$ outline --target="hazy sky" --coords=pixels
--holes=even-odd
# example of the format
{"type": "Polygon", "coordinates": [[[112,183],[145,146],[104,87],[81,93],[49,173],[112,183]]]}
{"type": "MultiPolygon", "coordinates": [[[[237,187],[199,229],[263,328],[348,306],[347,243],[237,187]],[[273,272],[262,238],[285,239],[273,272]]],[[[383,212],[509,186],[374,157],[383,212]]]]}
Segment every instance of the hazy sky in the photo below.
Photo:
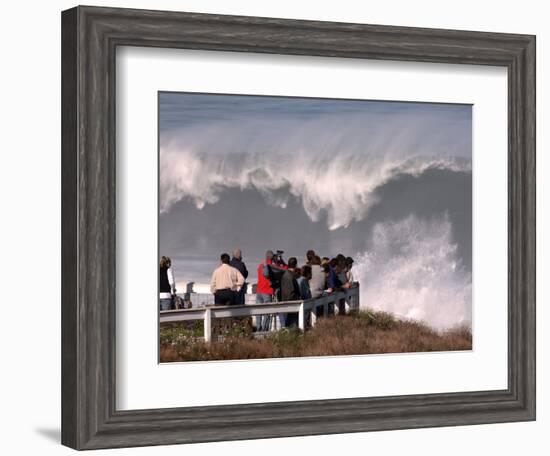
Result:
{"type": "Polygon", "coordinates": [[[188,93],[159,92],[159,126],[162,133],[198,125],[215,124],[221,122],[247,122],[261,120],[267,121],[288,120],[292,122],[306,122],[316,117],[331,115],[367,115],[384,122],[391,123],[394,116],[403,116],[412,121],[419,116],[432,118],[436,128],[440,123],[452,123],[456,126],[448,137],[449,141],[461,143],[464,147],[462,152],[469,157],[471,153],[470,141],[471,137],[471,105],[459,104],[420,103],[387,101],[351,100],[312,98],[253,96],[188,93]]]}
{"type": "Polygon", "coordinates": [[[159,93],[160,173],[159,255],[172,256],[178,282],[205,282],[219,262],[219,254],[240,246],[251,273],[250,282],[255,283],[257,266],[267,249],[283,249],[286,257],[295,255],[301,260],[308,249],[313,248],[322,256],[333,256],[340,252],[357,258],[357,271],[363,276],[362,295],[376,307],[399,306],[399,296],[426,295],[422,302],[404,304],[403,313],[409,315],[422,314],[444,299],[457,314],[456,319],[469,319],[471,292],[471,174],[472,106],[464,105],[175,93],[159,93]],[[374,269],[385,271],[387,277],[373,276],[374,269]]]}

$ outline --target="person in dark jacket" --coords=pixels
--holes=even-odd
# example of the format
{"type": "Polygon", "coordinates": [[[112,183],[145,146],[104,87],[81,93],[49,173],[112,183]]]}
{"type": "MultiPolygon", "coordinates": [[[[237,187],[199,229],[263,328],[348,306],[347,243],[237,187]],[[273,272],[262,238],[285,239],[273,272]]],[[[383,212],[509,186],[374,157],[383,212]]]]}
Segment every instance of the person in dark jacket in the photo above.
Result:
{"type": "Polygon", "coordinates": [[[291,301],[300,299],[300,290],[296,278],[297,260],[294,256],[288,259],[288,268],[282,276],[281,280],[280,301],[291,301]]]}
{"type": "Polygon", "coordinates": [[[313,258],[317,255],[316,254],[314,250],[308,250],[306,254],[306,265],[310,266],[312,263],[313,258]]]}
{"type": "Polygon", "coordinates": [[[342,286],[347,282],[346,271],[346,257],[342,254],[338,254],[336,257],[336,262],[335,271],[338,277],[338,281],[340,282],[340,286],[342,286]]]}
{"type": "Polygon", "coordinates": [[[328,265],[329,267],[328,271],[327,286],[328,287],[327,292],[331,293],[339,289],[342,284],[339,279],[337,270],[338,260],[334,258],[330,260],[328,265]]]}
{"type": "Polygon", "coordinates": [[[245,264],[242,260],[242,253],[240,249],[236,248],[233,253],[233,257],[229,264],[240,272],[244,278],[245,282],[243,286],[238,293],[236,303],[237,304],[245,305],[245,296],[247,292],[247,288],[248,282],[247,284],[246,280],[248,276],[248,271],[245,264]]]}
{"type": "MultiPolygon", "coordinates": [[[[300,300],[300,289],[296,278],[297,260],[294,256],[288,259],[288,268],[284,273],[281,278],[280,301],[293,301],[300,300]]],[[[298,315],[294,313],[289,315],[281,314],[279,315],[280,326],[283,327],[287,324],[294,326],[298,323],[298,315]]]]}
{"type": "MultiPolygon", "coordinates": [[[[311,294],[310,284],[312,277],[312,269],[314,265],[304,265],[301,269],[301,275],[297,280],[300,290],[301,300],[308,300],[312,298],[312,292],[311,294]]],[[[306,325],[310,323],[310,316],[311,310],[307,309],[305,313],[304,317],[306,325]]],[[[315,256],[310,261],[316,261],[315,256]]],[[[316,265],[321,273],[320,266],[316,265]]]]}
{"type": "Polygon", "coordinates": [[[312,267],[308,265],[304,265],[301,269],[301,274],[297,281],[299,286],[300,292],[300,296],[302,300],[306,300],[311,299],[310,281],[312,277],[312,267]]]}
{"type": "Polygon", "coordinates": [[[162,256],[160,260],[159,286],[160,296],[160,310],[171,310],[172,302],[173,297],[176,293],[176,289],[175,280],[170,257],[162,256]]]}

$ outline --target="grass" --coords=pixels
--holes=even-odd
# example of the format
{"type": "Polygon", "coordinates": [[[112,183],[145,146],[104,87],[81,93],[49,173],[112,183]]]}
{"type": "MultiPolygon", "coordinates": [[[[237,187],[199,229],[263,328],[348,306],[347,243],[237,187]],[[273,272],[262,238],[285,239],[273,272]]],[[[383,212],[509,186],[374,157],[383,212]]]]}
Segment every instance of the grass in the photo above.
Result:
{"type": "Polygon", "coordinates": [[[316,326],[303,333],[297,328],[284,329],[270,334],[264,338],[254,338],[249,318],[215,320],[214,332],[218,339],[208,344],[202,341],[202,321],[185,324],[173,324],[160,326],[160,362],[250,359],[295,357],[393,353],[468,350],[472,348],[471,331],[467,328],[458,328],[439,333],[421,322],[400,320],[388,313],[368,310],[349,315],[318,319],[316,326]]]}

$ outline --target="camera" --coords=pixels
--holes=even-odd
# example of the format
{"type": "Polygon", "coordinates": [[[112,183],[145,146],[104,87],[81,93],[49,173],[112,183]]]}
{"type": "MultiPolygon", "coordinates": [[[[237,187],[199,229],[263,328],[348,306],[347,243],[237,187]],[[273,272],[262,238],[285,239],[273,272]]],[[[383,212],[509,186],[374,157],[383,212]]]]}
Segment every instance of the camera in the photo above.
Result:
{"type": "Polygon", "coordinates": [[[276,250],[272,258],[272,259],[274,263],[284,265],[285,263],[282,257],[282,256],[284,252],[283,250],[276,250]]]}
{"type": "Polygon", "coordinates": [[[267,273],[267,277],[270,283],[270,285],[273,290],[276,300],[280,300],[280,293],[281,283],[282,277],[285,272],[285,269],[278,267],[275,263],[270,265],[266,265],[267,273]]]}
{"type": "Polygon", "coordinates": [[[269,280],[271,288],[274,290],[276,298],[279,294],[279,290],[281,285],[281,278],[285,271],[283,267],[285,263],[282,257],[284,251],[280,250],[276,250],[272,257],[272,264],[266,264],[264,267],[264,276],[269,280]]]}

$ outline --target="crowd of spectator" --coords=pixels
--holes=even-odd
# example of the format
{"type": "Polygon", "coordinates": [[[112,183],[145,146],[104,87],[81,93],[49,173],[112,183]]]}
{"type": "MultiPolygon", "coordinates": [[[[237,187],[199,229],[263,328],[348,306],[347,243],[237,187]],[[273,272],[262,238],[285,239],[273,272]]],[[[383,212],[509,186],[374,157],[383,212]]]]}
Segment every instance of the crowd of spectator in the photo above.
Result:
{"type": "MultiPolygon", "coordinates": [[[[285,262],[280,251],[267,250],[264,261],[257,266],[256,303],[261,304],[275,302],[303,300],[311,299],[356,286],[352,271],[354,260],[339,253],[333,258],[318,256],[314,250],[307,251],[305,264],[299,267],[297,257],[291,257],[285,262]]],[[[247,292],[249,274],[240,249],[235,249],[232,257],[225,252],[220,257],[220,264],[213,272],[210,283],[210,289],[214,297],[214,305],[244,305],[247,292]]],[[[172,298],[176,292],[170,258],[163,256],[160,262],[160,310],[169,310],[172,298]]],[[[297,316],[293,314],[279,314],[275,317],[268,315],[258,317],[257,330],[266,331],[275,327],[294,326],[297,322],[297,316]]]]}

